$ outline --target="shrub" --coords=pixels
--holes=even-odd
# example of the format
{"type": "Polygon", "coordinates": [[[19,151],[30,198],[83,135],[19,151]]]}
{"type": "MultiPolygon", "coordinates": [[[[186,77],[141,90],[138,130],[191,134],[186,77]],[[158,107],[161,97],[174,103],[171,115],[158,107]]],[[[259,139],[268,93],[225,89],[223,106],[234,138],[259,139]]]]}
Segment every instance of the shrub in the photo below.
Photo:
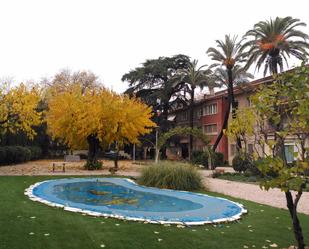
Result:
{"type": "Polygon", "coordinates": [[[248,168],[244,171],[244,176],[249,177],[253,176],[253,175],[252,171],[248,168]]]}
{"type": "Polygon", "coordinates": [[[31,154],[30,160],[37,160],[41,158],[42,156],[42,149],[40,147],[36,146],[28,146],[30,147],[26,147],[30,150],[31,154]]]}
{"type": "Polygon", "coordinates": [[[248,169],[249,169],[251,164],[252,164],[249,158],[245,155],[237,155],[233,158],[232,162],[232,166],[235,171],[240,172],[244,172],[248,169]]]}
{"type": "Polygon", "coordinates": [[[33,151],[35,151],[36,152],[31,152],[33,147],[11,146],[3,146],[5,147],[0,147],[0,165],[7,165],[21,163],[26,162],[30,160],[38,159],[38,158],[41,154],[41,149],[38,147],[34,147],[33,151]]]}
{"type": "Polygon", "coordinates": [[[261,177],[262,175],[262,174],[258,167],[259,161],[260,160],[255,160],[257,161],[254,161],[250,164],[249,169],[251,173],[253,176],[257,176],[261,177]]]}
{"type": "Polygon", "coordinates": [[[0,165],[2,165],[6,163],[7,153],[7,148],[5,147],[0,147],[0,165]]]}
{"type": "Polygon", "coordinates": [[[94,162],[90,162],[88,160],[84,166],[85,169],[90,170],[97,170],[102,169],[102,162],[98,161],[94,162]]]}
{"type": "Polygon", "coordinates": [[[224,166],[225,163],[224,158],[224,154],[220,152],[215,152],[213,155],[213,163],[215,167],[224,166]]]}
{"type": "Polygon", "coordinates": [[[15,158],[16,158],[16,154],[17,152],[15,147],[11,146],[7,146],[3,148],[6,150],[6,156],[4,160],[4,164],[11,164],[16,163],[15,158]]]}
{"type": "Polygon", "coordinates": [[[143,169],[141,175],[138,180],[138,183],[142,185],[160,188],[180,190],[197,190],[203,188],[201,176],[195,167],[186,164],[166,162],[160,162],[159,164],[146,167],[143,169]]]}
{"type": "Polygon", "coordinates": [[[208,154],[206,152],[200,151],[194,151],[192,152],[192,156],[191,163],[194,164],[199,165],[203,165],[204,167],[208,167],[208,154]]]}
{"type": "Polygon", "coordinates": [[[14,154],[15,159],[14,159],[13,163],[22,163],[30,160],[31,158],[31,152],[28,148],[20,146],[15,146],[15,148],[13,147],[15,151],[15,156],[14,154]]]}
{"type": "MultiPolygon", "coordinates": [[[[191,163],[193,164],[202,165],[207,168],[209,167],[208,162],[208,153],[203,151],[193,151],[192,154],[192,158],[191,163]]],[[[223,166],[224,164],[224,157],[223,153],[217,152],[213,153],[212,154],[212,164],[216,167],[223,166]]]]}

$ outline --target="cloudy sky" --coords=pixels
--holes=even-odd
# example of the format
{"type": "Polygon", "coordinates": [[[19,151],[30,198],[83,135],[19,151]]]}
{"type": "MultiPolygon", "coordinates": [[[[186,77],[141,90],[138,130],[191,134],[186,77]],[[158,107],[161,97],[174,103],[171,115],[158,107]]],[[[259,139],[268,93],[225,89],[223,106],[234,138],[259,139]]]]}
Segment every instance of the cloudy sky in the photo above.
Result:
{"type": "MultiPolygon", "coordinates": [[[[105,85],[119,92],[126,90],[126,84],[121,81],[121,75],[138,66],[147,59],[156,58],[160,56],[169,56],[181,53],[188,55],[194,59],[198,59],[201,64],[210,64],[205,52],[208,48],[215,45],[215,39],[223,39],[225,34],[236,34],[241,36],[257,22],[278,16],[291,16],[300,19],[309,24],[308,8],[305,0],[290,1],[285,0],[277,1],[263,0],[255,1],[233,0],[210,1],[202,0],[112,0],[108,1],[100,0],[0,0],[0,78],[13,77],[15,82],[30,80],[39,81],[41,77],[50,77],[64,67],[74,70],[90,70],[99,76],[105,85]]],[[[309,27],[302,29],[309,34],[309,27]]]]}

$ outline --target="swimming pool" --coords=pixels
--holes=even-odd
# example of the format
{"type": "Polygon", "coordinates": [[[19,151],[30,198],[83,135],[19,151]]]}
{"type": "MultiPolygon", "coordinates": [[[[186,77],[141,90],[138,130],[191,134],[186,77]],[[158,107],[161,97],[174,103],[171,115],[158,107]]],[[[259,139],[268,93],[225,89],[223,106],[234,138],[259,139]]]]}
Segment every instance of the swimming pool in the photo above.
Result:
{"type": "Polygon", "coordinates": [[[29,196],[31,200],[41,202],[50,206],[63,208],[68,211],[84,213],[90,215],[111,217],[129,220],[142,221],[165,224],[166,223],[175,224],[198,225],[228,221],[232,221],[240,218],[242,214],[247,212],[242,205],[223,198],[215,197],[203,194],[181,191],[151,188],[138,185],[131,180],[123,178],[70,178],[66,179],[49,180],[37,183],[25,190],[25,194],[29,196]]]}

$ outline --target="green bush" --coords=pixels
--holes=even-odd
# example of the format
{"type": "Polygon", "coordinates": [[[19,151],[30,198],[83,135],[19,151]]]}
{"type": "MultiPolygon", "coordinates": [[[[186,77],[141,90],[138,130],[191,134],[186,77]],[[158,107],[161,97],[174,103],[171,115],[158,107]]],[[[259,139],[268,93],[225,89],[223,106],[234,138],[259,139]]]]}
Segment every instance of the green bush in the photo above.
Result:
{"type": "Polygon", "coordinates": [[[0,147],[0,165],[4,165],[6,161],[7,155],[7,148],[5,147],[0,147]]]}
{"type": "MultiPolygon", "coordinates": [[[[208,162],[208,153],[203,151],[193,151],[192,154],[192,158],[191,163],[194,164],[198,165],[202,165],[207,168],[209,167],[208,162]]],[[[223,153],[217,152],[213,153],[212,154],[212,164],[216,167],[223,166],[224,164],[224,157],[223,153]]]]}
{"type": "Polygon", "coordinates": [[[37,160],[41,158],[42,156],[42,149],[40,147],[36,146],[30,146],[26,148],[29,149],[31,153],[31,157],[30,160],[37,160]]]}
{"type": "Polygon", "coordinates": [[[14,161],[11,163],[21,163],[29,161],[31,158],[31,152],[28,148],[20,146],[14,146],[16,147],[12,147],[15,152],[14,157],[14,161]]]}
{"type": "Polygon", "coordinates": [[[224,154],[220,152],[215,152],[213,155],[213,163],[215,167],[225,166],[224,165],[225,163],[224,158],[224,154]]]}
{"type": "Polygon", "coordinates": [[[138,183],[142,185],[160,188],[180,190],[196,190],[203,189],[202,178],[197,169],[192,166],[186,164],[167,162],[160,162],[159,164],[146,167],[143,169],[141,175],[138,180],[138,183]]]}
{"type": "Polygon", "coordinates": [[[102,162],[98,161],[94,162],[90,162],[88,160],[84,166],[85,169],[90,170],[97,170],[102,169],[102,162]]]}
{"type": "Polygon", "coordinates": [[[208,167],[208,154],[206,152],[202,151],[194,151],[193,150],[192,155],[191,163],[197,165],[203,165],[204,167],[208,167]]]}
{"type": "Polygon", "coordinates": [[[12,146],[2,146],[4,147],[0,147],[0,165],[5,165],[16,164],[26,162],[30,160],[34,160],[39,158],[41,155],[41,149],[38,147],[32,147],[12,146]]]}
{"type": "Polygon", "coordinates": [[[4,164],[11,164],[18,163],[19,160],[16,161],[17,153],[18,153],[16,147],[14,146],[7,146],[5,147],[6,151],[6,156],[4,160],[4,164]]]}
{"type": "Polygon", "coordinates": [[[250,168],[251,164],[252,164],[250,160],[247,156],[243,155],[237,155],[233,158],[232,162],[232,166],[235,171],[240,172],[244,172],[248,169],[250,168]]]}

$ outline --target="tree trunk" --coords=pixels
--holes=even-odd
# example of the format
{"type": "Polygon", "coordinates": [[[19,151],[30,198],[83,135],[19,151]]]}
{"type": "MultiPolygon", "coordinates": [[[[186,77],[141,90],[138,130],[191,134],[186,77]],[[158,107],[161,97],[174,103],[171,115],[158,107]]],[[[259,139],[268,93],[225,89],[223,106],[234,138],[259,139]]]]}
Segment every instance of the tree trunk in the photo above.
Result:
{"type": "Polygon", "coordinates": [[[161,120],[161,124],[160,129],[162,133],[164,133],[168,131],[169,130],[168,119],[169,102],[165,103],[164,102],[162,114],[160,115],[162,119],[161,120]]]}
{"type": "Polygon", "coordinates": [[[116,172],[118,169],[118,165],[119,155],[119,151],[117,147],[114,161],[114,168],[116,172]]]}
{"type": "MultiPolygon", "coordinates": [[[[227,129],[230,110],[230,109],[232,105],[232,118],[235,118],[236,116],[237,105],[235,101],[233,87],[233,81],[232,68],[227,68],[228,78],[228,90],[227,88],[228,94],[228,107],[226,111],[222,127],[220,132],[212,148],[214,152],[215,152],[219,143],[222,138],[223,134],[223,130],[227,129]]],[[[239,136],[237,139],[237,145],[238,151],[241,147],[241,142],[239,136]]]]}
{"type": "MultiPolygon", "coordinates": [[[[193,129],[194,125],[194,100],[195,90],[195,86],[192,86],[190,99],[189,114],[189,124],[191,129],[193,129]]],[[[189,136],[189,160],[193,159],[192,158],[193,146],[193,137],[191,133],[189,136]]]]}
{"type": "MultiPolygon", "coordinates": [[[[230,97],[232,109],[232,118],[235,119],[236,117],[236,112],[238,108],[237,102],[235,100],[234,96],[233,81],[232,68],[228,69],[228,74],[229,86],[228,86],[230,89],[231,99],[230,97]]],[[[236,146],[238,153],[242,147],[241,142],[241,140],[239,136],[237,136],[236,141],[236,146]]]]}
{"type": "Polygon", "coordinates": [[[298,244],[298,249],[305,249],[304,237],[303,236],[302,230],[297,214],[297,204],[302,192],[299,192],[296,200],[294,201],[293,202],[293,197],[290,191],[286,191],[285,194],[287,202],[287,206],[291,217],[292,218],[294,234],[296,240],[298,244]]]}
{"type": "Polygon", "coordinates": [[[87,161],[92,164],[97,162],[97,154],[99,150],[99,141],[96,135],[90,135],[87,137],[88,147],[89,145],[88,152],[88,157],[87,161]]]}
{"type": "Polygon", "coordinates": [[[278,69],[277,60],[274,58],[277,56],[270,56],[272,57],[271,62],[271,71],[272,75],[277,75],[278,73],[278,69]]]}
{"type": "Polygon", "coordinates": [[[155,163],[157,164],[159,160],[159,154],[160,150],[158,146],[158,128],[157,126],[155,133],[155,163]]]}
{"type": "MultiPolygon", "coordinates": [[[[161,115],[160,116],[161,120],[161,124],[159,128],[159,132],[162,133],[168,132],[170,125],[168,119],[168,113],[170,105],[168,101],[167,103],[164,103],[163,107],[163,111],[161,115]]],[[[164,159],[168,158],[167,157],[166,154],[166,148],[164,145],[161,149],[161,154],[160,156],[164,159]]]]}
{"type": "MultiPolygon", "coordinates": [[[[285,192],[286,199],[287,201],[287,205],[293,224],[293,229],[295,238],[298,244],[298,249],[305,249],[304,237],[303,236],[302,230],[297,214],[297,208],[298,202],[301,197],[302,193],[302,189],[300,189],[297,194],[294,201],[293,202],[293,197],[291,192],[289,190],[285,192]]],[[[270,123],[275,130],[274,135],[275,145],[273,151],[273,157],[276,157],[282,159],[285,166],[286,167],[288,167],[285,153],[284,144],[284,138],[276,133],[283,130],[283,125],[284,115],[281,111],[280,108],[281,107],[276,104],[274,106],[275,113],[280,113],[280,120],[277,124],[273,123],[270,120],[270,123]]],[[[277,66],[276,64],[272,66],[272,73],[277,73],[277,66]]],[[[276,100],[277,99],[281,96],[276,96],[276,100]]]]}
{"type": "Polygon", "coordinates": [[[223,132],[226,128],[227,130],[229,116],[230,112],[230,102],[228,102],[228,107],[225,113],[224,119],[221,130],[220,131],[219,135],[218,135],[216,140],[213,146],[212,150],[215,152],[220,141],[223,135],[223,132]]]}
{"type": "Polygon", "coordinates": [[[156,165],[159,161],[160,150],[158,149],[156,150],[155,159],[155,160],[156,165]]]}

